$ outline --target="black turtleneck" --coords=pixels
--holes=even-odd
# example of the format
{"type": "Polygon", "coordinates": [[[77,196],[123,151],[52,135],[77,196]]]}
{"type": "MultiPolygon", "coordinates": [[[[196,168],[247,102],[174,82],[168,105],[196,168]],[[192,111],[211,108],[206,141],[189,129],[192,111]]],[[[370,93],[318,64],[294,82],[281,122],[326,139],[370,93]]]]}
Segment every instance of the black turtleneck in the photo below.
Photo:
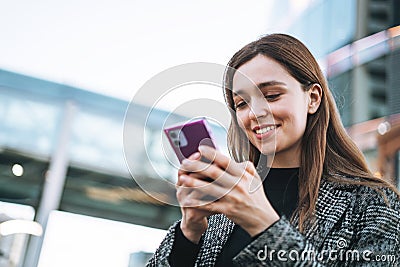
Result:
{"type": "MultiPolygon", "coordinates": [[[[290,218],[297,207],[298,197],[298,178],[299,168],[271,168],[266,178],[263,183],[264,191],[268,199],[275,210],[280,216],[284,215],[288,218],[290,218]]],[[[169,259],[170,265],[174,267],[183,266],[193,266],[200,248],[201,244],[194,244],[184,236],[178,223],[176,229],[175,240],[169,259]]],[[[233,266],[232,261],[233,258],[254,239],[244,230],[239,225],[235,225],[233,231],[217,259],[215,266],[233,266]]]]}

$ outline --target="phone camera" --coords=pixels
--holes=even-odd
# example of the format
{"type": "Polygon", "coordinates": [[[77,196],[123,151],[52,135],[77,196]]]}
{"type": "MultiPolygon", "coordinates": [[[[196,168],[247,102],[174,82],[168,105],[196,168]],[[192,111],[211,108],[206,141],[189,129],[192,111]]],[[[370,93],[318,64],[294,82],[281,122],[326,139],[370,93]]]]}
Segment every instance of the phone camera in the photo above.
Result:
{"type": "Polygon", "coordinates": [[[174,142],[175,146],[180,147],[180,141],[178,140],[174,140],[174,142]]]}
{"type": "Polygon", "coordinates": [[[176,137],[177,139],[177,135],[176,132],[170,132],[170,136],[175,139],[176,137]]]}

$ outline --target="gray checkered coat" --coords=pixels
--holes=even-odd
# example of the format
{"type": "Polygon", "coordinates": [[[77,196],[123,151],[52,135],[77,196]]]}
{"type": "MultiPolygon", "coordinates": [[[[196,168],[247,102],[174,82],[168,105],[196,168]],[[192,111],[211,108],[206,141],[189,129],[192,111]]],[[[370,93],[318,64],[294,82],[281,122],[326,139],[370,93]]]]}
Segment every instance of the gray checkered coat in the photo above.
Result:
{"type": "MultiPolygon", "coordinates": [[[[370,188],[363,186],[340,185],[322,180],[316,208],[316,220],[302,235],[298,230],[298,217],[291,223],[284,216],[265,231],[256,239],[235,256],[234,263],[238,266],[400,266],[400,202],[396,194],[388,189],[384,189],[389,205],[389,207],[380,194],[370,188]]],[[[214,266],[216,260],[233,229],[234,223],[228,219],[223,214],[210,216],[208,230],[202,235],[203,242],[195,266],[214,266]]],[[[169,230],[165,238],[146,266],[169,266],[168,259],[174,240],[176,222],[169,230]]]]}

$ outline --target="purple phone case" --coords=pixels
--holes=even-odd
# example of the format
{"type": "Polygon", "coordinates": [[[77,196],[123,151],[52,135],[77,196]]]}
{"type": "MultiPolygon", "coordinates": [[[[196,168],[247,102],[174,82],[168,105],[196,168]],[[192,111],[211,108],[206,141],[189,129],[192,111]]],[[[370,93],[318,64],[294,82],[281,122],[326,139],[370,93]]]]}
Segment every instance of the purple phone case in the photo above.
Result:
{"type": "Polygon", "coordinates": [[[207,119],[198,119],[200,120],[191,121],[187,123],[182,124],[165,128],[164,131],[172,147],[180,162],[194,153],[198,151],[199,145],[207,145],[216,148],[215,142],[212,136],[211,129],[206,120],[207,119]],[[179,134],[178,138],[173,139],[173,137],[171,137],[171,133],[178,133],[179,134]],[[175,142],[179,139],[182,142],[177,143],[175,142]]]}

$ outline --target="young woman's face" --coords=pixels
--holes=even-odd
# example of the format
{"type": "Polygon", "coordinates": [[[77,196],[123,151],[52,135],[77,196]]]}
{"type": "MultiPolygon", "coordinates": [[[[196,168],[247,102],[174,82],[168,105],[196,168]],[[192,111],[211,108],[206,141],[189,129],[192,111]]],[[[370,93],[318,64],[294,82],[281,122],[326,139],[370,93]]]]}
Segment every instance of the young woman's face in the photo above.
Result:
{"type": "Polygon", "coordinates": [[[255,84],[250,84],[249,81],[239,74],[235,74],[233,81],[233,98],[236,110],[236,114],[239,125],[243,130],[252,144],[263,154],[272,155],[275,151],[275,157],[273,161],[272,167],[300,167],[301,140],[305,131],[308,111],[309,109],[309,94],[303,90],[300,83],[295,79],[276,61],[262,55],[258,55],[240,67],[238,71],[248,77],[255,84]]]}

